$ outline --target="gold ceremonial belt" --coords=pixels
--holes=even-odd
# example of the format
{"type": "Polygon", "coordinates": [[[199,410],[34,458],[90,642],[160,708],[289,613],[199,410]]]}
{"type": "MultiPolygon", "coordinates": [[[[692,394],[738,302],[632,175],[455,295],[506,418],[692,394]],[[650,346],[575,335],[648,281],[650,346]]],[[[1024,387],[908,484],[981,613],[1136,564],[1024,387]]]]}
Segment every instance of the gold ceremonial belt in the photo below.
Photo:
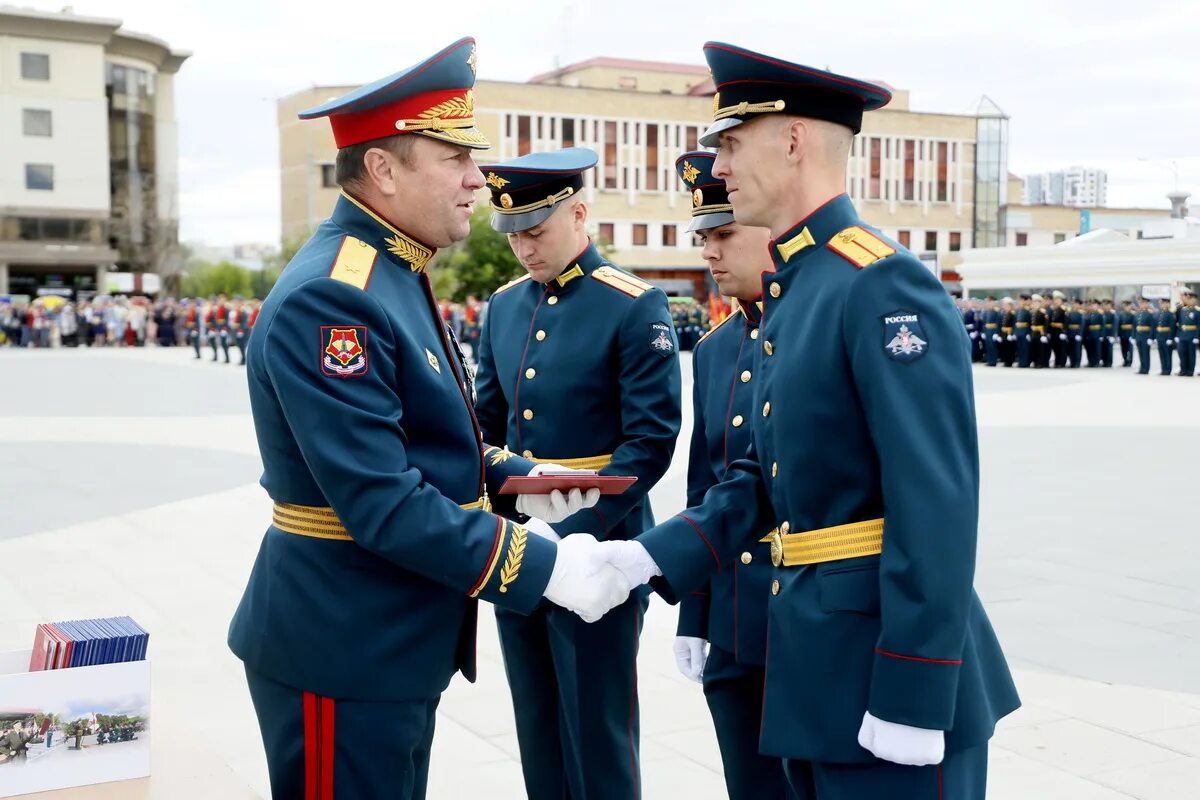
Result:
{"type": "Polygon", "coordinates": [[[526,450],[521,454],[525,459],[541,464],[556,464],[568,469],[595,470],[600,470],[610,465],[612,460],[612,454],[575,458],[537,458],[530,451],[526,450]]]}
{"type": "Polygon", "coordinates": [[[799,566],[881,554],[882,550],[884,520],[883,518],[830,527],[802,533],[788,533],[786,523],[773,533],[771,544],[772,563],[776,566],[799,566]]]}
{"type": "MultiPolygon", "coordinates": [[[[273,525],[280,530],[289,533],[321,539],[352,541],[352,538],[331,507],[318,507],[276,502],[273,505],[273,525]]],[[[472,503],[460,505],[465,510],[478,510],[491,511],[490,500],[486,493],[482,498],[472,503]]]]}
{"type": "Polygon", "coordinates": [[[1182,324],[1181,329],[1186,331],[1197,330],[1197,326],[1193,325],[1183,325],[1182,324]]]}
{"type": "Polygon", "coordinates": [[[1029,327],[1030,323],[1026,322],[1017,322],[1016,325],[1018,327],[1029,327]]]}
{"type": "Polygon", "coordinates": [[[1157,332],[1173,332],[1173,328],[1168,326],[1161,326],[1157,328],[1157,332]]]}
{"type": "Polygon", "coordinates": [[[1151,326],[1137,326],[1136,330],[1139,331],[1148,331],[1152,330],[1151,326]]]}

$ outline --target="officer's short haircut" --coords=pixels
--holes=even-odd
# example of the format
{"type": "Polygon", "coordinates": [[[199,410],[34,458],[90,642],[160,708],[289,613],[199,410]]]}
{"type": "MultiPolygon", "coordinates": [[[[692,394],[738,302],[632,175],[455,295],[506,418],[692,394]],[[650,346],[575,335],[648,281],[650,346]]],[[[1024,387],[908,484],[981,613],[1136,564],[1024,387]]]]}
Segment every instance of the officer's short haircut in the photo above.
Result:
{"type": "Polygon", "coordinates": [[[393,154],[405,165],[410,165],[414,140],[411,135],[393,135],[364,142],[339,149],[337,153],[335,167],[335,181],[343,190],[359,187],[366,176],[364,161],[366,153],[373,148],[385,149],[393,154]]]}

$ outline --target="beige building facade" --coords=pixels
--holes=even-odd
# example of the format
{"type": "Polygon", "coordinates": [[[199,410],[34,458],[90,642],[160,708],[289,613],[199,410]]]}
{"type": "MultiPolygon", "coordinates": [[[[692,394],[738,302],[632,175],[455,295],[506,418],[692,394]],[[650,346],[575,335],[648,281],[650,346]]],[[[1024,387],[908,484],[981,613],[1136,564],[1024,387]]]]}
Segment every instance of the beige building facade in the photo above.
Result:
{"type": "Polygon", "coordinates": [[[157,270],[178,237],[178,161],[173,79],[188,54],[176,52],[158,39],[121,30],[121,21],[0,6],[0,151],[0,295],[84,295],[105,290],[107,272],[157,270]]]}
{"type": "MultiPolygon", "coordinates": [[[[537,76],[526,83],[479,81],[475,86],[476,122],[494,148],[476,154],[481,166],[528,153],[573,146],[592,147],[600,156],[599,166],[588,174],[584,195],[595,235],[615,246],[614,261],[678,295],[705,296],[707,273],[696,242],[686,231],[691,205],[673,166],[679,154],[697,147],[697,139],[711,119],[713,89],[706,67],[600,58],[537,76]]],[[[864,218],[917,253],[948,255],[973,245],[978,224],[975,199],[980,178],[976,146],[981,117],[913,111],[907,92],[898,90],[887,108],[866,115],[850,159],[847,190],[864,218]]],[[[316,87],[282,98],[278,104],[281,165],[282,240],[304,239],[330,212],[338,190],[334,180],[335,149],[328,124],[300,122],[296,112],[344,93],[351,87],[316,87]]],[[[1006,166],[1007,142],[988,150],[993,159],[991,193],[997,216],[1009,190],[1006,166]]]]}

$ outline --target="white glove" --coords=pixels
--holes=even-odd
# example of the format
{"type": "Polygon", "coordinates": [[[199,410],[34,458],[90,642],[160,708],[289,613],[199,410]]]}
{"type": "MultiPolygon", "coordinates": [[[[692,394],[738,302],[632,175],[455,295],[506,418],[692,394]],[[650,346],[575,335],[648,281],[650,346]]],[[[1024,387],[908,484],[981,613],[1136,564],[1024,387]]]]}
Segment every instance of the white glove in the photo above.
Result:
{"type": "Polygon", "coordinates": [[[558,535],[550,525],[543,520],[535,517],[531,517],[522,525],[525,529],[534,534],[555,542],[561,541],[562,537],[558,535]]]}
{"type": "Polygon", "coordinates": [[[1115,337],[1109,337],[1110,343],[1112,345],[1116,345],[1117,343],[1117,338],[1115,337]]]}
{"type": "Polygon", "coordinates": [[[1044,336],[1043,336],[1041,337],[1040,338],[1040,342],[1043,344],[1047,344],[1049,340],[1048,341],[1048,337],[1044,336]]]}
{"type": "Polygon", "coordinates": [[[1077,342],[1081,342],[1082,341],[1082,337],[1080,335],[1076,335],[1075,337],[1075,341],[1077,342]]]}
{"type": "Polygon", "coordinates": [[[1067,335],[1065,334],[1060,334],[1060,338],[1062,341],[1066,341],[1067,339],[1067,335]]]}
{"type": "Polygon", "coordinates": [[[677,667],[686,678],[696,682],[701,682],[706,658],[707,641],[697,637],[677,636],[674,642],[674,650],[677,667]]]}
{"type": "MultiPolygon", "coordinates": [[[[523,514],[543,520],[549,523],[557,523],[585,508],[594,507],[600,496],[599,489],[589,489],[586,494],[577,489],[573,489],[565,495],[559,489],[546,494],[519,494],[516,501],[516,510],[523,514]]],[[[538,464],[527,474],[531,477],[547,472],[586,472],[581,470],[571,470],[555,464],[538,464]]]]}
{"type": "Polygon", "coordinates": [[[1015,335],[1009,335],[1008,337],[1008,341],[1013,342],[1011,341],[1016,341],[1016,339],[1015,335]]]}
{"type": "Polygon", "coordinates": [[[969,336],[972,340],[976,339],[978,335],[976,332],[972,331],[973,332],[970,332],[969,336]]]}
{"type": "Polygon", "coordinates": [[[605,549],[591,534],[571,534],[558,543],[555,565],[543,596],[556,604],[574,611],[587,622],[595,622],[610,610],[625,601],[631,590],[631,585],[622,572],[609,563],[605,549]]]}
{"type": "Polygon", "coordinates": [[[998,342],[1002,341],[1002,337],[998,334],[994,334],[993,336],[993,340],[997,342],[998,342]]]}
{"type": "Polygon", "coordinates": [[[918,728],[879,719],[866,712],[858,736],[859,744],[880,759],[898,764],[912,766],[923,766],[942,763],[944,756],[944,731],[918,728]]]}
{"type": "Polygon", "coordinates": [[[613,540],[605,543],[604,547],[609,548],[608,558],[615,568],[620,570],[633,588],[649,582],[651,578],[662,575],[661,571],[643,545],[635,540],[613,540]]]}

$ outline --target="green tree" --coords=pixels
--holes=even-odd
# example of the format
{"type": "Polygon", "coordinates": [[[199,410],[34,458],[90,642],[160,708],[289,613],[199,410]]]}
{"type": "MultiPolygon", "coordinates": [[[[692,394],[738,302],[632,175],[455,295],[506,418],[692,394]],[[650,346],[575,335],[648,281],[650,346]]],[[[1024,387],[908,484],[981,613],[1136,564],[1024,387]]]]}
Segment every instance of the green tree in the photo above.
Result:
{"type": "Polygon", "coordinates": [[[182,296],[197,297],[206,297],[222,293],[230,296],[237,295],[249,297],[255,293],[255,271],[224,261],[214,264],[202,261],[193,261],[189,266],[182,284],[182,296]]]}
{"type": "MultiPolygon", "coordinates": [[[[438,270],[452,270],[453,287],[445,286],[453,300],[461,301],[470,295],[487,296],[497,288],[524,273],[524,269],[511,250],[505,234],[496,231],[490,226],[491,208],[481,204],[472,216],[470,233],[466,239],[441,252],[435,262],[438,270]]],[[[435,284],[445,281],[441,276],[432,276],[435,284]]]]}

